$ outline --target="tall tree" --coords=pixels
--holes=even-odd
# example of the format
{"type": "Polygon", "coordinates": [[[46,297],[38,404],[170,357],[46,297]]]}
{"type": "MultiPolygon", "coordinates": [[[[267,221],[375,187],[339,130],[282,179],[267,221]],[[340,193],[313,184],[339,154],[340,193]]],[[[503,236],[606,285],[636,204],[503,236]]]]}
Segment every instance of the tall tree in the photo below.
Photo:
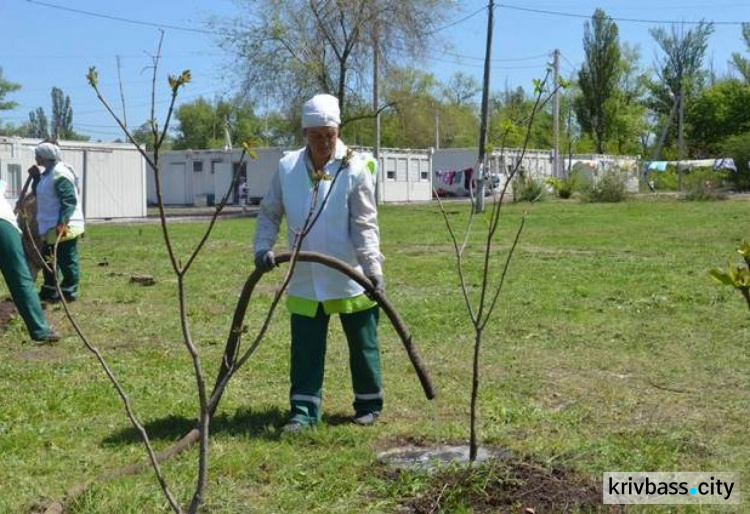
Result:
{"type": "Polygon", "coordinates": [[[34,111],[29,112],[29,128],[28,137],[35,138],[44,139],[50,136],[48,120],[44,110],[41,106],[34,111]]]}
{"type": "Polygon", "coordinates": [[[578,82],[581,93],[576,102],[576,115],[583,131],[592,135],[598,153],[604,153],[606,140],[611,130],[613,114],[611,99],[615,94],[621,69],[621,53],[619,41],[619,31],[615,22],[601,9],[596,9],[590,22],[585,22],[583,43],[585,55],[585,60],[578,73],[578,82]]]}
{"type": "Polygon", "coordinates": [[[246,19],[238,24],[236,20],[216,22],[228,36],[221,43],[237,56],[244,84],[244,95],[257,98],[271,97],[281,105],[298,105],[314,93],[326,92],[339,97],[345,122],[348,97],[354,91],[362,91],[371,73],[373,43],[378,44],[381,61],[387,64],[405,56],[420,56],[434,38],[433,31],[450,13],[456,1],[445,0],[292,0],[282,2],[275,0],[240,0],[240,4],[248,6],[246,19]]]}
{"type": "Polygon", "coordinates": [[[73,114],[70,97],[63,94],[61,88],[53,87],[51,91],[52,107],[52,122],[50,127],[50,131],[53,137],[60,139],[73,139],[75,134],[72,126],[73,114]]]}
{"type": "Polygon", "coordinates": [[[660,82],[652,89],[652,93],[658,100],[654,105],[671,106],[677,106],[677,115],[673,117],[673,124],[678,122],[678,135],[681,128],[679,124],[679,113],[687,103],[687,100],[697,95],[703,87],[707,73],[703,68],[703,63],[708,45],[708,38],[714,32],[713,24],[701,21],[698,25],[691,29],[685,30],[684,25],[672,25],[669,33],[663,26],[650,29],[650,33],[665,55],[657,58],[655,70],[660,82]],[[669,97],[664,99],[665,93],[669,97]]]}
{"type": "Polygon", "coordinates": [[[646,92],[647,76],[639,66],[640,54],[638,48],[624,43],[621,48],[620,70],[618,74],[618,82],[613,95],[608,101],[608,110],[613,113],[611,126],[610,137],[617,154],[638,154],[644,152],[643,143],[644,138],[648,138],[647,110],[644,100],[646,92]]]}
{"type": "Polygon", "coordinates": [[[4,78],[3,73],[2,67],[0,67],[0,111],[7,110],[11,110],[18,106],[17,102],[11,101],[6,101],[5,96],[9,93],[19,90],[21,88],[21,84],[14,83],[9,81],[4,78]]]}
{"type": "Polygon", "coordinates": [[[43,108],[39,106],[36,110],[29,112],[29,121],[28,130],[25,136],[35,138],[46,138],[51,136],[63,140],[69,140],[86,141],[90,137],[76,133],[73,128],[73,114],[70,97],[63,94],[61,88],[53,87],[51,91],[52,107],[52,120],[48,123],[48,118],[43,108]]]}
{"type": "MultiPolygon", "coordinates": [[[[735,51],[732,55],[732,63],[742,76],[746,82],[750,84],[750,59],[735,51]]],[[[747,51],[750,52],[750,23],[742,23],[742,35],[747,51]]]]}

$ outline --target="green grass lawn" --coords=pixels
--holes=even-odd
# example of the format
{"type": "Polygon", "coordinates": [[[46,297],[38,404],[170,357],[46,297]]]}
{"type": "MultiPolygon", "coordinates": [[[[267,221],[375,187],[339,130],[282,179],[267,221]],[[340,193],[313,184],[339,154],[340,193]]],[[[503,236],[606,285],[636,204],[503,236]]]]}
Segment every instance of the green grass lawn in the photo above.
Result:
{"type": "MultiPolygon", "coordinates": [[[[750,458],[750,316],[741,295],[710,280],[708,270],[736,260],[735,247],[750,234],[750,203],[737,200],[701,203],[672,200],[640,200],[617,204],[583,204],[570,200],[506,206],[494,262],[497,276],[522,212],[528,208],[527,222],[497,310],[484,336],[479,414],[480,441],[553,465],[566,465],[599,482],[603,471],[731,471],[743,474],[743,495],[749,494],[750,458]]],[[[352,413],[346,347],[340,327],[333,322],[326,370],[324,423],[317,429],[291,437],[277,432],[286,414],[288,391],[288,319],[281,308],[266,339],[226,391],[213,426],[206,512],[396,512],[401,499],[424,492],[427,480],[416,474],[395,484],[376,469],[376,453],[408,441],[467,443],[473,333],[459,289],[451,242],[437,205],[383,206],[380,213],[388,297],[410,327],[438,390],[438,400],[427,403],[394,330],[383,323],[381,332],[386,405],[380,424],[365,429],[340,421],[352,413]]],[[[60,499],[68,488],[114,468],[145,459],[145,453],[101,367],[74,334],[58,305],[46,312],[64,338],[54,346],[32,345],[21,323],[15,319],[0,336],[0,512],[25,512],[42,497],[60,499]]],[[[82,244],[82,298],[70,307],[88,337],[100,348],[131,397],[135,410],[154,437],[157,450],[168,446],[191,428],[198,409],[191,362],[182,344],[177,314],[176,281],[167,260],[159,225],[91,225],[82,244]],[[151,288],[129,283],[129,275],[148,273],[157,279],[151,288]]],[[[188,277],[190,325],[212,385],[241,286],[253,267],[251,248],[254,219],[221,220],[188,277]]],[[[70,511],[77,513],[126,513],[165,512],[169,509],[151,472],[90,486],[70,511]]],[[[197,454],[193,449],[164,464],[163,470],[178,498],[187,503],[196,480],[197,454]]],[[[266,276],[247,312],[248,331],[253,334],[283,273],[266,276]]],[[[175,248],[185,259],[205,227],[203,222],[171,225],[175,248]]],[[[484,219],[476,220],[468,279],[472,295],[480,282],[477,267],[484,219]]],[[[468,204],[447,203],[448,218],[460,229],[467,222],[468,204]]]]}

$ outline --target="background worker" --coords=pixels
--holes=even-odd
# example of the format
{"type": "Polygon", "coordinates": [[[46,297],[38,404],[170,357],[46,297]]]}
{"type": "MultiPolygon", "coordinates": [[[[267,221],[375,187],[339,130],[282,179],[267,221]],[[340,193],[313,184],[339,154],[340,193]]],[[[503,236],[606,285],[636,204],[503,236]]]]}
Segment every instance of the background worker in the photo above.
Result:
{"type": "MultiPolygon", "coordinates": [[[[33,179],[32,188],[36,196],[37,204],[37,220],[39,233],[44,239],[42,253],[46,262],[51,262],[56,240],[61,236],[57,251],[57,266],[62,276],[60,288],[67,302],[74,301],[78,298],[80,277],[78,249],[78,242],[85,228],[81,202],[73,169],[62,161],[58,146],[51,142],[43,142],[35,148],[36,164],[27,170],[33,179]],[[40,166],[44,167],[44,171],[40,170],[40,166]]],[[[53,302],[60,300],[56,287],[58,270],[48,270],[44,268],[44,284],[39,294],[41,300],[53,302]]]]}

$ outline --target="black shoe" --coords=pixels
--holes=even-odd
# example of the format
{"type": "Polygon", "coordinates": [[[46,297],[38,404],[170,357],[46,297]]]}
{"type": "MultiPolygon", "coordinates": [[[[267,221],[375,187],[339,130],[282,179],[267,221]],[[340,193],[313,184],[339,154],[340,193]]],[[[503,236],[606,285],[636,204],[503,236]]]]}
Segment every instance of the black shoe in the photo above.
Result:
{"type": "Polygon", "coordinates": [[[52,331],[47,334],[36,338],[32,337],[33,341],[43,343],[51,343],[58,342],[60,338],[59,335],[52,331]]]}
{"type": "Polygon", "coordinates": [[[39,298],[41,302],[52,303],[57,303],[61,301],[61,300],[60,296],[56,293],[48,293],[40,292],[39,294],[39,298]]]}
{"type": "Polygon", "coordinates": [[[352,422],[361,426],[368,426],[374,424],[377,420],[379,416],[379,412],[363,412],[359,413],[356,413],[352,420],[352,422]]]}

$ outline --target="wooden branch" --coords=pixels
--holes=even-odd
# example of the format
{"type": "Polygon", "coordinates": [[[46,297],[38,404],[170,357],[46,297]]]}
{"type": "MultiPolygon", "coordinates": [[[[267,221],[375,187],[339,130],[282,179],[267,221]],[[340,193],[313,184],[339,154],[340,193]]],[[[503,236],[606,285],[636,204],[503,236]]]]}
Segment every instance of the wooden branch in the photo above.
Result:
{"type": "MultiPolygon", "coordinates": [[[[299,252],[297,259],[302,262],[313,262],[338,270],[361,285],[386,314],[400,338],[410,360],[415,369],[426,397],[431,400],[436,397],[436,392],[426,368],[407,328],[395,309],[385,297],[378,291],[366,277],[344,262],[326,255],[310,252],[299,252]]],[[[222,397],[226,379],[235,368],[237,351],[240,341],[245,314],[254,289],[264,273],[256,269],[250,275],[246,281],[236,307],[215,387],[208,404],[208,409],[212,418],[222,397]]],[[[142,472],[150,466],[146,463],[138,463],[102,473],[95,480],[78,484],[68,489],[64,503],[71,503],[84,492],[91,483],[103,482],[142,472]]],[[[161,463],[191,447],[194,443],[202,439],[201,427],[196,427],[183,436],[178,442],[155,455],[155,460],[161,463]]],[[[44,514],[64,513],[64,505],[58,501],[48,507],[44,514]]],[[[280,264],[290,262],[293,254],[289,252],[276,255],[276,262],[280,264]]]]}
{"type": "MultiPolygon", "coordinates": [[[[425,366],[413,341],[413,337],[396,311],[384,295],[374,289],[369,279],[344,262],[329,256],[313,252],[300,252],[297,259],[301,262],[312,262],[332,268],[342,273],[362,286],[388,317],[397,333],[417,374],[426,397],[430,399],[436,398],[436,392],[425,366]]],[[[256,269],[248,278],[238,301],[224,353],[221,367],[217,379],[217,385],[221,383],[226,375],[233,370],[246,310],[255,287],[263,273],[256,269]]],[[[210,407],[214,411],[220,400],[222,392],[215,387],[210,403],[210,407]]],[[[293,253],[283,253],[276,256],[277,264],[289,262],[293,253]]]]}

